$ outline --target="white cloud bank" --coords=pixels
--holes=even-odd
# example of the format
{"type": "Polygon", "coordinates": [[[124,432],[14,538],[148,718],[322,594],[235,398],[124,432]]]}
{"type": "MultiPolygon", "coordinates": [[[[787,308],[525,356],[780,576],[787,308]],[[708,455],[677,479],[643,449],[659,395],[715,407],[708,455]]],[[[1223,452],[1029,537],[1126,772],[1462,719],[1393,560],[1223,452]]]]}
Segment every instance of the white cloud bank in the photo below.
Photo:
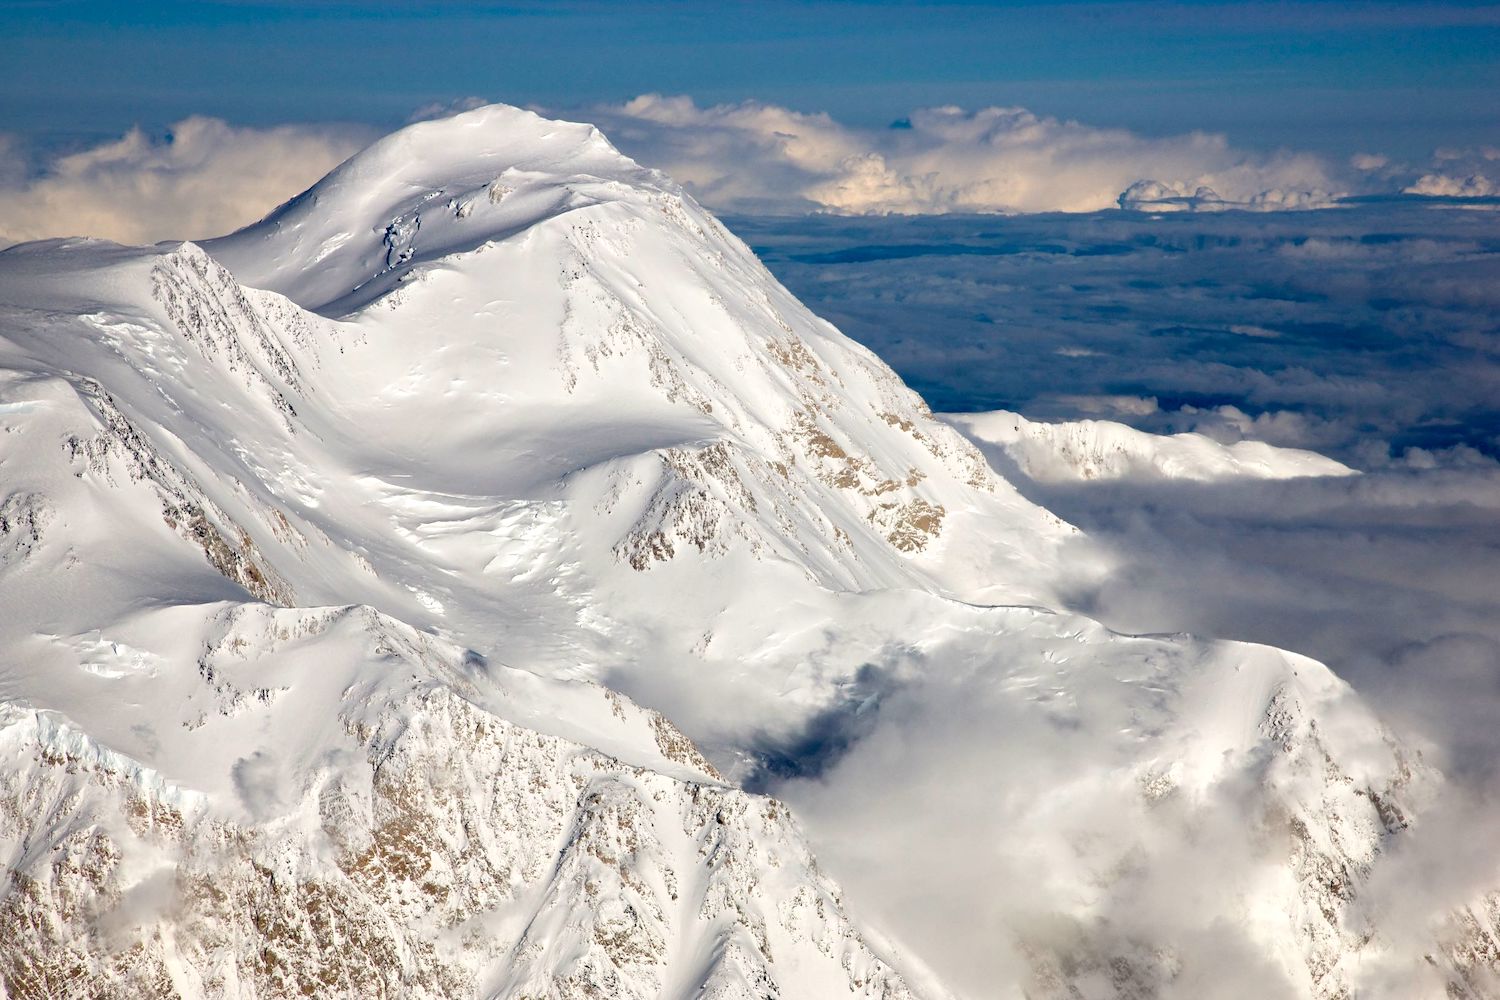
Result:
{"type": "MultiPolygon", "coordinates": [[[[805,113],[757,101],[699,107],[690,97],[649,94],[621,103],[560,114],[593,121],[627,154],[674,177],[712,210],[745,214],[830,213],[852,215],[1078,212],[1124,207],[1149,210],[1296,209],[1328,206],[1347,194],[1489,198],[1500,196],[1500,149],[1438,150],[1430,163],[1413,168],[1376,153],[1360,153],[1344,165],[1304,152],[1260,153],[1233,148],[1223,135],[1201,132],[1159,138],[1043,116],[1018,107],[920,109],[889,128],[853,128],[824,113],[805,113]]],[[[242,128],[211,117],[193,116],[175,124],[164,139],[133,129],[118,139],[52,160],[38,176],[29,172],[15,137],[0,136],[0,245],[55,236],[88,235],[135,243],[222,235],[255,220],[309,186],[376,135],[373,130],[319,124],[242,128]]],[[[411,120],[449,114],[484,102],[474,97],[417,109],[411,120]]]]}
{"type": "Polygon", "coordinates": [[[662,168],[715,209],[734,211],[826,211],[851,214],[1090,211],[1115,207],[1128,190],[1148,201],[1189,201],[1181,207],[1305,207],[1328,204],[1347,190],[1337,171],[1319,156],[1298,153],[1252,154],[1232,148],[1223,136],[1201,132],[1161,138],[1040,116],[1022,108],[988,107],[973,112],[955,107],[923,108],[889,129],[857,129],[839,123],[826,114],[808,114],[757,102],[700,107],[689,97],[648,94],[623,104],[591,108],[590,114],[619,147],[645,163],[662,168]]]}
{"type": "Polygon", "coordinates": [[[258,219],[286,199],[304,190],[371,138],[354,129],[290,125],[262,129],[235,127],[217,119],[195,115],[173,125],[167,137],[155,139],[136,127],[117,140],[55,159],[40,177],[27,178],[14,142],[0,141],[0,246],[33,239],[75,235],[98,236],[130,244],[221,235],[258,219]]]}

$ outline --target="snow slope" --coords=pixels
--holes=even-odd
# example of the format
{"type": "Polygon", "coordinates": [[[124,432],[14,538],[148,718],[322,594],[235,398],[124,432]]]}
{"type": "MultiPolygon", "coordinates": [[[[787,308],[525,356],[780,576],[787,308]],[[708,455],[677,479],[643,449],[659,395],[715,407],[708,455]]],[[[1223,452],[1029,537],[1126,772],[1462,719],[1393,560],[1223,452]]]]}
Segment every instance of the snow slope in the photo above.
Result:
{"type": "Polygon", "coordinates": [[[80,239],[0,252],[0,642],[8,652],[0,677],[0,847],[11,875],[0,904],[0,980],[11,995],[831,996],[943,995],[922,964],[967,996],[1202,995],[1216,962],[1193,923],[1211,912],[1223,937],[1273,971],[1289,997],[1339,997],[1401,972],[1419,990],[1485,989],[1483,951],[1497,940],[1479,899],[1462,947],[1392,938],[1362,906],[1364,886],[1442,778],[1390,736],[1324,666],[1276,650],[1171,637],[1124,637],[1046,607],[1076,531],[1021,495],[875,357],[805,310],[738,241],[670,182],[618,155],[595,130],[497,106],[407,128],[361,153],[261,223],[212,243],[126,248],[80,239]],[[1117,916],[1133,896],[1163,897],[1185,863],[1215,863],[1232,877],[1178,920],[1132,923],[1117,916]],[[779,803],[740,789],[778,787],[808,818],[823,857],[897,946],[858,928],[779,803]],[[996,856],[1045,857],[1045,885],[1001,882],[996,856]],[[993,900],[1028,898],[983,927],[971,919],[993,900]],[[934,869],[937,852],[972,859],[966,879],[934,869]],[[1250,832],[1202,847],[1205,824],[1250,832]],[[958,742],[972,760],[930,752],[958,742]]]}

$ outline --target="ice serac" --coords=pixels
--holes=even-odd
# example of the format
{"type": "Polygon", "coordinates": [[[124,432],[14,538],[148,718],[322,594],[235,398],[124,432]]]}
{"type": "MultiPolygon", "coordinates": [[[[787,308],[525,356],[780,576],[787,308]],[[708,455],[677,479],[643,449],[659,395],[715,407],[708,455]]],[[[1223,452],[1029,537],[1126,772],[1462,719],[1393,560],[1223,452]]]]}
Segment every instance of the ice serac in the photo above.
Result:
{"type": "Polygon", "coordinates": [[[8,654],[0,674],[0,842],[9,875],[0,897],[0,980],[10,995],[880,997],[944,994],[921,961],[967,996],[1202,995],[1226,949],[1271,968],[1288,995],[1323,1000],[1359,992],[1373,968],[1412,960],[1420,988],[1481,990],[1494,935],[1480,899],[1458,941],[1395,941],[1363,907],[1365,887],[1441,778],[1380,726],[1326,667],[1277,650],[1175,637],[1125,637],[1049,607],[1075,530],[1024,497],[872,355],[808,312],[725,229],[667,179],[628,161],[593,129],[493,106],[405,129],[356,156],[263,222],[218,241],[130,249],[86,240],[27,245],[0,254],[0,640],[8,654]],[[1122,917],[1136,897],[1162,898],[1183,863],[1218,864],[1237,905],[1202,936],[1203,911],[1138,927],[1122,917]],[[999,855],[1048,858],[1048,889],[962,963],[945,950],[1011,882],[986,877],[999,855]],[[805,812],[825,863],[862,904],[853,921],[781,803],[743,789],[775,788],[805,812]],[[893,726],[913,719],[977,756],[958,782],[952,762],[893,726]],[[969,878],[942,878],[930,831],[973,861],[969,878]],[[921,692],[947,685],[954,711],[924,720],[921,692]],[[919,801],[879,780],[891,772],[922,775],[919,801]]]}

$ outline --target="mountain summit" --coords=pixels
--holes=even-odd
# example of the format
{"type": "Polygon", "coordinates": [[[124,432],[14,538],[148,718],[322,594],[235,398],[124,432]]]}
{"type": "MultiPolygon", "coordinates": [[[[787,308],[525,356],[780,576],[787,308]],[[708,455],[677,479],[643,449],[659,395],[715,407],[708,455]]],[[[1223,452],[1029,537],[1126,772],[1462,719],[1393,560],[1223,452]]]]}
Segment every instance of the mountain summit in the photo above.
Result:
{"type": "Polygon", "coordinates": [[[1337,998],[1399,973],[1421,988],[1485,989],[1482,954],[1497,941],[1483,901],[1415,946],[1385,933],[1364,889],[1442,779],[1389,733],[1323,665],[1274,649],[1180,637],[1125,637],[1056,608],[1078,532],[1023,496],[875,357],[805,310],[732,235],[667,179],[624,158],[595,130],[498,105],[411,126],[362,152],[262,222],[219,240],[136,249],[73,239],[0,252],[0,638],[9,654],[0,674],[0,850],[10,875],[0,898],[0,981],[12,997],[329,995],[551,997],[1207,996],[1230,967],[1299,997],[1337,998]],[[819,869],[786,805],[790,800],[855,905],[819,869]],[[1184,871],[1215,874],[1169,906],[1184,871]]]}
{"type": "Polygon", "coordinates": [[[517,108],[495,104],[452,117],[416,123],[371,145],[261,222],[207,245],[215,257],[228,265],[245,284],[282,292],[310,309],[326,312],[353,294],[363,303],[380,296],[416,266],[500,240],[558,214],[622,197],[629,190],[675,190],[668,180],[621,155],[594,126],[549,120],[517,108]]]}

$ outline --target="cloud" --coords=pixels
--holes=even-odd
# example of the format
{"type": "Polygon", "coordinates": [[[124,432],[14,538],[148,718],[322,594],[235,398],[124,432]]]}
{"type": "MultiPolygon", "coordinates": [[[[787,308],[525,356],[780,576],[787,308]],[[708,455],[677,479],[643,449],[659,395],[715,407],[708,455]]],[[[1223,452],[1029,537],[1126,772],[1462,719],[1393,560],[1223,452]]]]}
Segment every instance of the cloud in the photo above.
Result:
{"type": "MultiPolygon", "coordinates": [[[[1146,416],[1160,412],[1157,398],[1123,395],[1061,394],[1053,397],[1059,404],[1069,407],[1078,413],[1092,416],[1115,414],[1146,416]]],[[[1069,357],[1086,356],[1096,356],[1097,352],[1080,353],[1078,349],[1066,348],[1069,357]]]]}
{"type": "Polygon", "coordinates": [[[700,107],[688,97],[646,94],[623,104],[588,108],[588,113],[624,151],[682,181],[710,207],[725,211],[907,213],[1090,211],[1115,206],[1124,191],[1138,186],[1161,197],[1194,197],[1223,204],[1271,208],[1326,204],[1345,188],[1336,171],[1318,156],[1297,153],[1253,154],[1231,148],[1224,136],[1200,132],[1160,138],[1041,116],[1019,107],[990,107],[972,111],[950,106],[916,110],[891,129],[861,129],[843,125],[825,114],[809,114],[755,101],[700,107]]]}
{"type": "MultiPolygon", "coordinates": [[[[878,705],[851,715],[847,727],[818,720],[813,735],[836,731],[842,745],[831,764],[817,746],[812,774],[785,769],[770,790],[789,803],[808,829],[820,858],[840,880],[854,909],[888,930],[931,965],[960,997],[1060,996],[1047,967],[1078,986],[1111,981],[1132,995],[1186,998],[1302,995],[1268,956],[1267,939],[1295,949],[1290,921],[1245,927],[1236,914],[1273,911],[1287,865],[1282,842],[1266,835],[1262,768],[1217,767],[1235,755],[1212,725],[1177,737],[1160,728],[1181,703],[1198,697],[1193,684],[1218,685],[1242,653],[1225,651],[1179,688],[1172,669],[1152,673],[1154,696],[1143,697],[1116,654],[1076,640],[1076,622],[1028,627],[1002,609],[974,609],[962,619],[950,608],[932,609],[954,625],[882,673],[878,705]],[[1126,731],[1133,733],[1132,761],[1209,763],[1197,777],[1162,776],[1168,790],[1159,798],[1140,795],[1141,782],[1157,772],[1137,770],[1107,749],[1126,731]]],[[[1203,647],[1175,639],[1157,647],[1154,657],[1204,656],[1203,647]]],[[[1406,941],[1397,940],[1404,966],[1412,958],[1406,941]]]]}
{"type": "Polygon", "coordinates": [[[1360,477],[1209,486],[1181,484],[1030,484],[1026,491],[1087,531],[1092,553],[1074,561],[1113,566],[1108,574],[1093,573],[1072,595],[1074,606],[1121,630],[1181,630],[1243,638],[1298,650],[1325,661],[1449,779],[1434,801],[1423,804],[1414,837],[1397,838],[1360,905],[1379,920],[1395,950],[1374,957],[1364,973],[1373,997],[1424,996],[1403,942],[1421,940],[1500,881],[1500,859],[1493,850],[1500,828],[1500,630],[1500,596],[1492,585],[1500,576],[1500,463],[1468,453],[1464,464],[1412,463],[1408,454],[1360,477]]]}
{"type": "Polygon", "coordinates": [[[243,807],[259,822],[273,818],[286,807],[285,792],[295,792],[280,760],[263,751],[258,751],[236,761],[232,768],[232,778],[243,807]]]}
{"type": "Polygon", "coordinates": [[[444,102],[436,101],[421,105],[412,112],[406,120],[408,124],[417,122],[451,117],[492,103],[484,98],[475,96],[468,96],[444,102]]]}
{"type": "Polygon", "coordinates": [[[1447,197],[1479,198],[1500,195],[1500,185],[1485,175],[1477,172],[1466,175],[1454,175],[1442,173],[1433,173],[1425,174],[1412,184],[1403,189],[1403,193],[1431,196],[1447,197]]]}
{"type": "Polygon", "coordinates": [[[26,177],[17,143],[0,141],[0,245],[57,236],[97,236],[129,244],[219,236],[253,221],[315,182],[372,137],[362,128],[288,125],[264,129],[236,127],[214,118],[194,116],[175,123],[164,137],[153,137],[136,127],[117,140],[54,159],[40,176],[26,177]]]}
{"type": "Polygon", "coordinates": [[[1472,149],[1441,148],[1435,151],[1431,161],[1418,178],[1402,188],[1402,193],[1422,196],[1446,198],[1491,198],[1500,196],[1500,147],[1483,146],[1472,149]]]}
{"type": "MultiPolygon", "coordinates": [[[[1232,914],[1275,912],[1266,894],[1286,876],[1285,857],[1264,832],[1257,768],[1146,804],[1119,780],[1121,763],[1100,751],[1102,733],[1138,732],[1142,756],[1162,761],[1219,760],[1208,748],[1157,744],[1154,706],[1141,699],[1115,700],[1120,664],[1057,632],[1064,649],[1007,648],[1005,627],[976,610],[971,620],[863,681],[841,721],[818,717],[809,731],[813,768],[776,768],[767,786],[802,818],[824,863],[840,880],[853,906],[925,958],[961,997],[1051,995],[1030,979],[1035,958],[1051,956],[1081,982],[1123,972],[1150,985],[1140,995],[1183,998],[1303,995],[1232,914]]],[[[1069,597],[1075,607],[1124,632],[1193,632],[1251,639],[1314,654],[1351,682],[1400,734],[1450,777],[1446,790],[1421,804],[1412,833],[1393,837],[1372,885],[1358,888],[1352,927],[1367,914],[1379,920],[1382,941],[1352,973],[1360,996],[1441,996],[1442,985],[1422,954],[1438,925],[1500,879],[1494,840],[1500,829],[1500,599],[1492,584],[1500,575],[1500,464],[1481,469],[1380,469],[1362,476],[1273,482],[1087,481],[1018,484],[1089,534],[1058,562],[1079,581],[1069,597]]],[[[1169,686],[1160,692],[1162,706],[1192,699],[1169,686]]],[[[1254,933],[1279,933],[1274,918],[1254,933]]],[[[1382,737],[1364,729],[1377,753],[1382,737]]]]}

